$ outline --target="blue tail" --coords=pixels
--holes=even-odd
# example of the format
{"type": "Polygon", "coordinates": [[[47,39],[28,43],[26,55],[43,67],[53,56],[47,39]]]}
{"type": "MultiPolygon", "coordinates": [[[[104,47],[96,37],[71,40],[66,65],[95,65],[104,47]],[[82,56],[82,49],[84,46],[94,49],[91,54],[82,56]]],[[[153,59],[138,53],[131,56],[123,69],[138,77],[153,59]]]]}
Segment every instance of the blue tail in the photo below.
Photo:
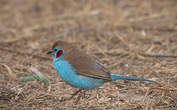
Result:
{"type": "Polygon", "coordinates": [[[156,82],[154,81],[141,78],[139,78],[131,76],[127,76],[115,74],[111,74],[112,81],[113,80],[118,80],[116,79],[124,80],[137,81],[143,81],[156,82]]]}

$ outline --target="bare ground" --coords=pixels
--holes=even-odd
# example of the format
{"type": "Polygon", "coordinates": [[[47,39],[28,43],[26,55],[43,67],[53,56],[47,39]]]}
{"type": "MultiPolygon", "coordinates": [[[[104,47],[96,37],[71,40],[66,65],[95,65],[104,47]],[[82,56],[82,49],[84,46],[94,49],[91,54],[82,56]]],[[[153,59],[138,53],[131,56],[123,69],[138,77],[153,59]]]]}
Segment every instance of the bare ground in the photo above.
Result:
{"type": "Polygon", "coordinates": [[[152,110],[177,110],[177,104],[177,31],[177,0],[96,0],[98,1],[90,0],[89,1],[83,0],[23,0],[1,0],[0,3],[0,109],[15,110],[27,110],[36,109],[49,110],[64,109],[68,110],[77,109],[108,109],[131,110],[151,109],[152,110]],[[96,57],[111,71],[115,73],[140,77],[157,81],[160,84],[155,84],[144,82],[116,81],[113,83],[107,83],[100,88],[86,92],[86,96],[80,99],[77,105],[75,102],[77,97],[66,101],[60,100],[70,97],[77,89],[69,86],[59,78],[52,66],[52,57],[47,55],[46,52],[55,41],[60,39],[74,43],[84,51],[96,57]],[[42,74],[42,75],[50,80],[47,84],[37,79],[26,82],[20,81],[23,77],[32,75],[31,67],[37,68],[42,74]]]}

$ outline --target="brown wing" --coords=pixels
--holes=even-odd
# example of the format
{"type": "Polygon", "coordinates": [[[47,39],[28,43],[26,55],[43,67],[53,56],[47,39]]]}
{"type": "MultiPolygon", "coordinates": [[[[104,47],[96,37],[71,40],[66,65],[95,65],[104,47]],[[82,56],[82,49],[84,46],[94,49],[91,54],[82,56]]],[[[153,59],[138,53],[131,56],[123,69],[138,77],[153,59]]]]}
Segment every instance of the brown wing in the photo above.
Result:
{"type": "Polygon", "coordinates": [[[72,44],[68,44],[68,43],[62,41],[58,41],[58,43],[55,43],[55,46],[59,46],[59,47],[63,48],[64,52],[64,60],[67,60],[73,67],[77,73],[78,74],[87,76],[91,77],[100,78],[107,80],[111,80],[110,76],[110,72],[105,68],[97,62],[89,55],[88,55],[82,51],[78,49],[74,46],[72,44]]]}

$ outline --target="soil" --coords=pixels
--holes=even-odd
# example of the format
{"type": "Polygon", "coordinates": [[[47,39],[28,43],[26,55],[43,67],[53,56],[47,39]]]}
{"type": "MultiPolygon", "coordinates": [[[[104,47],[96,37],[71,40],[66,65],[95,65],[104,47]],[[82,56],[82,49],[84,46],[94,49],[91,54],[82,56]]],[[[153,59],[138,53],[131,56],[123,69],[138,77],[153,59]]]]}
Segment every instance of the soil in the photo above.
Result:
{"type": "Polygon", "coordinates": [[[0,109],[3,110],[63,110],[83,109],[84,110],[90,109],[97,110],[111,109],[128,110],[177,110],[177,21],[177,0],[96,0],[72,0],[74,1],[66,0],[1,0],[0,3],[0,109]],[[69,100],[65,100],[78,90],[68,85],[62,81],[55,71],[52,64],[52,56],[46,54],[56,40],[62,40],[71,43],[75,43],[76,46],[99,60],[107,68],[113,73],[118,74],[140,77],[156,81],[158,84],[148,82],[128,81],[123,81],[119,80],[106,83],[101,87],[97,89],[86,91],[84,96],[76,103],[78,95],[69,100]],[[49,82],[40,81],[38,77],[25,82],[21,79],[35,73],[32,68],[38,70],[42,76],[49,79],[49,82]]]}

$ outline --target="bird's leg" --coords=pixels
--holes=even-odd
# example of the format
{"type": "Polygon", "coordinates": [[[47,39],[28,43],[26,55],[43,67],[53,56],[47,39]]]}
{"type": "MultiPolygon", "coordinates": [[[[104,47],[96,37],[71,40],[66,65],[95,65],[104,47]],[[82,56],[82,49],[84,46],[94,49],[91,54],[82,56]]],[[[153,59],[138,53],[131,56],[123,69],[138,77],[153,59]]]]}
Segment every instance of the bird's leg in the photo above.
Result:
{"type": "Polygon", "coordinates": [[[85,97],[85,90],[84,89],[80,89],[73,94],[72,95],[69,99],[71,99],[79,93],[79,94],[75,102],[76,105],[79,101],[81,97],[85,97]]]}
{"type": "Polygon", "coordinates": [[[72,96],[68,99],[71,99],[75,96],[80,92],[82,92],[83,89],[79,89],[79,90],[72,94],[72,96]]]}
{"type": "Polygon", "coordinates": [[[66,99],[60,100],[63,101],[70,100],[79,93],[80,93],[77,98],[75,102],[76,105],[79,101],[81,97],[85,97],[85,92],[87,92],[83,89],[79,89],[79,90],[72,94],[72,96],[66,99]]]}
{"type": "Polygon", "coordinates": [[[78,103],[81,97],[81,95],[80,93],[75,102],[76,105],[78,103]]]}
{"type": "Polygon", "coordinates": [[[72,94],[72,96],[66,99],[62,99],[60,100],[61,102],[64,101],[69,100],[73,98],[75,96],[80,92],[82,92],[82,89],[79,89],[79,90],[72,94]]]}
{"type": "Polygon", "coordinates": [[[87,92],[83,89],[82,88],[80,92],[79,90],[80,93],[75,102],[76,105],[79,101],[81,97],[83,98],[84,97],[85,99],[85,92],[87,92]]]}

